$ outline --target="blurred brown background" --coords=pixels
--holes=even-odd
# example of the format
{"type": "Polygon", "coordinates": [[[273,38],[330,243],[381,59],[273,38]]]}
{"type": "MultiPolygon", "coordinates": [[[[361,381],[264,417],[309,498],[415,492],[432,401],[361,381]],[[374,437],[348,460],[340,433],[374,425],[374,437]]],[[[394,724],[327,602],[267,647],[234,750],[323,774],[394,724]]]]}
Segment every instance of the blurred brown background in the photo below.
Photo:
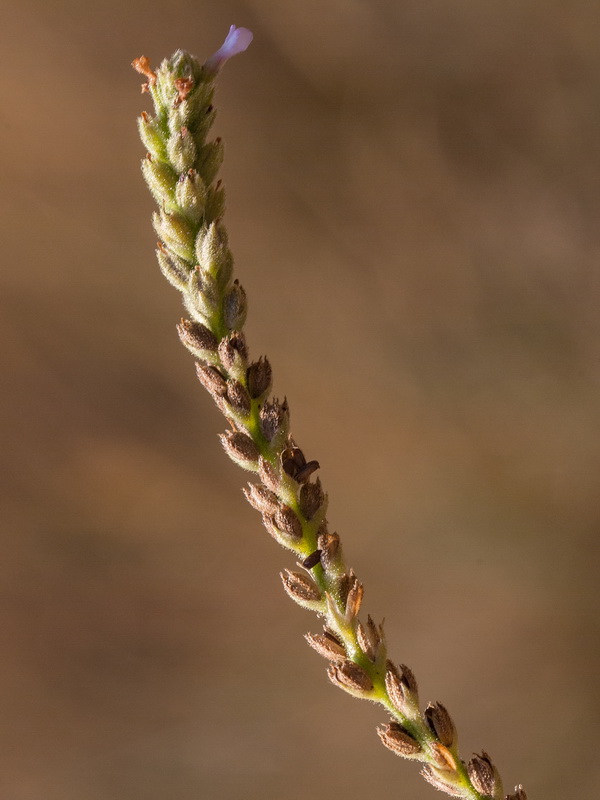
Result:
{"type": "Polygon", "coordinates": [[[299,0],[96,2],[4,1],[1,12],[2,262],[2,408],[1,797],[5,800],[298,800],[302,798],[435,797],[414,768],[381,748],[373,729],[386,715],[341,694],[325,678],[325,665],[301,639],[319,623],[285,599],[277,572],[293,562],[270,539],[240,493],[246,477],[223,456],[217,436],[224,422],[194,379],[193,363],[174,335],[181,303],[155,266],[150,200],[140,175],[135,115],[150,105],[129,62],[143,53],[155,63],[181,46],[204,58],[219,46],[231,22],[252,28],[256,37],[248,53],[227,65],[220,84],[218,131],[227,144],[228,224],[239,275],[250,296],[248,335],[255,356],[267,351],[275,369],[275,391],[290,398],[294,434],[310,458],[320,459],[333,527],[343,534],[349,561],[367,585],[365,608],[385,621],[392,654],[416,670],[424,699],[442,699],[457,720],[464,756],[485,747],[498,763],[508,788],[522,780],[532,799],[592,798],[600,786],[597,750],[597,556],[599,501],[600,8],[585,0],[387,0],[299,0]]]}

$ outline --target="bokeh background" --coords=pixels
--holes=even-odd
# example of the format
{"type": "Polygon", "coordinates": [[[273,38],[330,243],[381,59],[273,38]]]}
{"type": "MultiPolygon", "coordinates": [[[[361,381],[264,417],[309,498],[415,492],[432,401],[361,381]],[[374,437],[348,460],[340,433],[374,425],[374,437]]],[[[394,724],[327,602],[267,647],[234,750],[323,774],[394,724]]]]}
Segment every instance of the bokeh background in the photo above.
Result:
{"type": "Polygon", "coordinates": [[[227,65],[220,83],[217,131],[226,141],[227,220],[239,275],[251,299],[247,331],[254,356],[267,352],[275,369],[275,391],[291,401],[293,432],[309,458],[320,459],[333,528],[342,533],[349,561],[366,585],[365,608],[385,619],[391,653],[415,669],[425,699],[441,699],[456,719],[465,756],[484,747],[499,765],[508,791],[521,780],[532,798],[594,797],[600,785],[597,747],[600,305],[600,8],[586,0],[240,0],[155,2],[4,0],[0,14],[2,273],[1,277],[2,443],[0,718],[0,796],[8,800],[248,800],[435,796],[414,769],[381,748],[373,729],[386,716],[329,685],[323,661],[301,639],[319,623],[285,598],[277,572],[292,561],[268,536],[240,493],[246,477],[224,457],[216,434],[224,427],[175,334],[181,302],[156,269],[149,217],[153,206],[141,179],[135,118],[149,103],[129,62],[143,53],[155,63],[181,46],[204,58],[218,47],[232,22],[256,33],[250,51],[227,65]]]}

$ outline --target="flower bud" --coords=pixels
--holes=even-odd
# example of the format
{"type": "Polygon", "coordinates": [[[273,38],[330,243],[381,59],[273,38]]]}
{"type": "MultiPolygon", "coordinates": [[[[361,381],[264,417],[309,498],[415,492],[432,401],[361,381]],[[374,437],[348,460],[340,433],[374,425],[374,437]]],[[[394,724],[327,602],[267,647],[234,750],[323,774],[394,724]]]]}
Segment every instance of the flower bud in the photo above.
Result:
{"type": "Polygon", "coordinates": [[[190,267],[185,261],[165,247],[162,242],[158,242],[156,253],[160,269],[165,278],[176,288],[180,291],[185,292],[188,284],[190,267]]]}
{"type": "Polygon", "coordinates": [[[169,138],[167,144],[167,152],[170,160],[176,172],[180,174],[185,172],[193,167],[197,157],[197,151],[195,143],[188,129],[184,126],[172,134],[169,138]]]}
{"type": "Polygon", "coordinates": [[[144,145],[154,160],[161,162],[166,161],[166,149],[164,140],[161,132],[155,120],[149,116],[145,111],[138,119],[138,128],[140,136],[144,145]]]}
{"type": "Polygon", "coordinates": [[[247,313],[247,303],[245,291],[236,279],[224,298],[223,305],[223,315],[226,326],[231,330],[239,330],[243,327],[247,313]]]}
{"type": "Polygon", "coordinates": [[[195,170],[191,169],[180,177],[176,184],[175,191],[175,198],[178,205],[192,223],[198,224],[203,216],[206,191],[201,178],[195,170]]]}
{"type": "Polygon", "coordinates": [[[164,161],[157,160],[153,157],[149,155],[142,160],[142,172],[145,180],[157,204],[161,207],[166,206],[172,209],[175,199],[175,188],[177,180],[177,176],[170,165],[164,161]]]}
{"type": "Polygon", "coordinates": [[[215,178],[223,162],[224,148],[222,141],[219,136],[213,142],[209,142],[202,146],[199,151],[197,161],[197,168],[206,186],[209,186],[215,178]]]}
{"type": "Polygon", "coordinates": [[[196,237],[195,250],[197,261],[202,270],[203,274],[210,274],[217,280],[220,287],[224,288],[230,279],[233,269],[233,258],[227,244],[227,237],[224,229],[219,223],[213,222],[206,228],[202,228],[196,237]]]}
{"type": "Polygon", "coordinates": [[[155,230],[158,235],[171,250],[184,260],[191,263],[194,257],[193,241],[194,239],[193,232],[187,220],[179,214],[170,214],[161,210],[161,213],[154,213],[153,218],[153,222],[155,230]]]}
{"type": "Polygon", "coordinates": [[[225,210],[226,198],[224,186],[219,180],[215,186],[210,187],[207,191],[204,213],[206,223],[209,224],[223,217],[225,210]]]}

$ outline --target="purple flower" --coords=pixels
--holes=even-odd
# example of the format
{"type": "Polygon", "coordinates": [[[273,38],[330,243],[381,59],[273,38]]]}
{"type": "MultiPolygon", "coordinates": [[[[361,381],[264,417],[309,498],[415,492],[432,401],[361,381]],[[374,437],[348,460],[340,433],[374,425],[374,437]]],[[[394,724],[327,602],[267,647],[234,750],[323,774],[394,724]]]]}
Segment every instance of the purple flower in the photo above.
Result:
{"type": "Polygon", "coordinates": [[[245,28],[238,28],[234,25],[232,25],[222,46],[206,61],[204,66],[208,71],[216,73],[229,58],[246,50],[250,44],[253,38],[252,32],[245,28]]]}

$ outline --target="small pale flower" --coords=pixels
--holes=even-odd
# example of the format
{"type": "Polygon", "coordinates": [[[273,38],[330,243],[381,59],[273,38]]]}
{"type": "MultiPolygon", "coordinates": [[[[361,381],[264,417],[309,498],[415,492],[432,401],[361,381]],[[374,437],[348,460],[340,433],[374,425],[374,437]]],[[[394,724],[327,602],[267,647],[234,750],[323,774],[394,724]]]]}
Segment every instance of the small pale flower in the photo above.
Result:
{"type": "Polygon", "coordinates": [[[216,73],[229,58],[246,50],[252,41],[253,35],[251,31],[245,28],[238,28],[232,24],[223,45],[205,62],[204,68],[210,71],[216,73]]]}

